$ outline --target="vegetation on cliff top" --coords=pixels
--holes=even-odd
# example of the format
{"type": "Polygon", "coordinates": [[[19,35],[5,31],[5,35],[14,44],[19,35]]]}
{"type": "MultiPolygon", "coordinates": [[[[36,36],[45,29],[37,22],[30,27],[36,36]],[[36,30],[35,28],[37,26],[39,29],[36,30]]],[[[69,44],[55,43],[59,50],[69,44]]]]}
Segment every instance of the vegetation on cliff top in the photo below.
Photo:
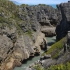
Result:
{"type": "Polygon", "coordinates": [[[21,35],[23,33],[21,28],[19,24],[24,21],[20,19],[18,14],[19,12],[19,6],[15,5],[12,1],[8,0],[0,0],[0,28],[3,28],[7,26],[8,28],[12,29],[13,26],[16,27],[18,34],[19,35],[21,35]]]}
{"type": "Polygon", "coordinates": [[[0,0],[0,7],[1,7],[10,12],[14,13],[18,8],[19,7],[12,2],[13,1],[5,0],[0,0]]]}

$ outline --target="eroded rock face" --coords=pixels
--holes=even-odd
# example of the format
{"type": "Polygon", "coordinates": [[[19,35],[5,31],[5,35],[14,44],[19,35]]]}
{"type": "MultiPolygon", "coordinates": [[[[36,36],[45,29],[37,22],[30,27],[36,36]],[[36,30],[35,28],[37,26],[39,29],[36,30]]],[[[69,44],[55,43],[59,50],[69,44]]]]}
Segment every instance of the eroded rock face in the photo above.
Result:
{"type": "Polygon", "coordinates": [[[47,41],[44,34],[40,32],[38,35],[37,40],[36,38],[35,46],[37,50],[37,52],[41,52],[41,48],[47,50],[47,41]],[[39,50],[38,51],[38,49],[39,49],[39,50]]]}
{"type": "MultiPolygon", "coordinates": [[[[3,6],[3,9],[7,10],[5,11],[7,12],[3,11],[4,12],[0,11],[0,20],[1,18],[0,23],[0,70],[11,70],[16,66],[20,66],[22,61],[29,58],[30,56],[34,56],[37,52],[37,54],[40,54],[42,48],[43,49],[47,50],[47,42],[45,36],[42,32],[41,30],[44,26],[48,27],[47,26],[52,28],[52,26],[54,27],[57,23],[57,16],[56,9],[52,8],[51,6],[45,5],[30,6],[26,5],[22,5],[19,7],[15,5],[11,2],[10,2],[11,3],[7,5],[7,7],[6,9],[4,5],[0,6],[0,8],[2,11],[2,6],[3,6]],[[12,8],[13,9],[10,9],[10,5],[12,8]],[[12,7],[13,5],[14,7],[12,7]],[[11,10],[13,11],[10,11],[11,10]]],[[[53,29],[53,32],[52,29],[49,29],[49,31],[52,31],[48,33],[51,34],[49,33],[53,34],[52,33],[54,34],[55,33],[54,30],[56,29],[53,29]]],[[[9,1],[7,2],[8,4],[9,2],[9,1]]]]}
{"type": "MultiPolygon", "coordinates": [[[[48,29],[48,27],[52,28],[53,27],[56,26],[57,22],[58,22],[57,9],[54,9],[54,8],[48,5],[42,5],[43,4],[35,5],[35,6],[28,6],[27,4],[26,6],[24,7],[24,5],[21,6],[21,7],[19,8],[20,11],[19,12],[18,14],[19,14],[19,18],[22,19],[23,21],[26,21],[27,20],[27,22],[23,24],[21,23],[22,27],[21,27],[23,29],[24,32],[27,32],[29,30],[37,31],[41,29],[41,27],[44,28],[44,25],[48,30],[49,30],[49,32],[47,36],[48,36],[51,34],[52,36],[55,35],[55,29],[53,30],[53,33],[51,29],[48,29]],[[30,23],[30,24],[27,24],[27,23],[30,23]],[[30,25],[31,25],[31,28],[30,28],[30,25]],[[27,14],[25,15],[25,14],[27,14]],[[47,27],[47,26],[49,26],[47,27]],[[29,27],[29,28],[28,27],[29,27]],[[52,33],[51,33],[52,32],[52,33]],[[50,34],[49,33],[50,33],[50,34]]],[[[46,34],[48,31],[45,31],[46,34]]],[[[45,30],[46,30],[46,29],[45,30]]],[[[43,30],[42,30],[43,31],[43,30]]]]}
{"type": "Polygon", "coordinates": [[[14,56],[16,59],[20,59],[20,61],[22,61],[29,58],[30,56],[34,56],[36,53],[40,53],[41,51],[41,46],[43,48],[47,48],[47,42],[44,34],[43,33],[39,33],[39,34],[34,44],[33,42],[29,36],[27,34],[25,37],[25,35],[18,38],[15,44],[15,45],[14,49],[15,47],[14,52],[14,56]]]}
{"type": "Polygon", "coordinates": [[[20,59],[23,60],[29,58],[30,54],[30,53],[26,48],[28,47],[25,45],[24,38],[25,37],[21,36],[19,37],[18,38],[15,43],[14,55],[16,59],[20,59]]]}
{"type": "Polygon", "coordinates": [[[9,38],[4,34],[2,35],[0,35],[0,62],[1,66],[0,64],[0,70],[6,70],[4,69],[6,61],[9,60],[9,57],[13,56],[11,55],[13,51],[13,47],[14,48],[12,40],[9,38]]]}
{"type": "Polygon", "coordinates": [[[30,56],[34,56],[36,53],[39,54],[40,54],[41,50],[41,48],[44,48],[42,49],[47,48],[47,42],[44,34],[40,32],[37,37],[34,43],[32,39],[31,38],[31,37],[26,34],[19,36],[17,34],[17,38],[15,42],[13,44],[13,40],[12,42],[11,38],[9,38],[5,35],[0,36],[1,37],[0,42],[1,47],[0,51],[1,49],[0,54],[0,62],[2,62],[1,69],[2,70],[9,70],[10,69],[11,70],[16,66],[20,66],[22,61],[29,58],[30,56]],[[17,64],[18,62],[18,65],[17,64]]]}
{"type": "Polygon", "coordinates": [[[53,27],[49,26],[51,27],[45,26],[44,25],[41,29],[42,32],[45,33],[45,36],[55,36],[56,34],[55,29],[56,31],[56,27],[51,26],[53,27]]]}
{"type": "Polygon", "coordinates": [[[0,35],[0,62],[4,61],[8,56],[8,55],[12,53],[13,49],[13,44],[10,38],[9,38],[5,35],[0,35]]]}
{"type": "Polygon", "coordinates": [[[41,25],[44,25],[45,24],[45,25],[53,25],[53,24],[56,25],[57,24],[57,19],[59,18],[57,17],[56,9],[53,8],[54,8],[48,5],[42,5],[43,4],[35,5],[35,6],[29,6],[28,5],[24,7],[24,5],[22,5],[19,10],[22,10],[19,12],[19,16],[21,19],[25,21],[25,20],[28,20],[29,21],[29,23],[32,23],[33,21],[39,22],[41,25]],[[24,13],[28,15],[24,15],[24,13]],[[23,12],[25,12],[23,13],[23,12]]]}
{"type": "Polygon", "coordinates": [[[70,28],[70,12],[69,14],[70,10],[70,1],[67,3],[61,3],[61,4],[57,6],[59,13],[58,11],[59,23],[56,28],[57,40],[59,40],[65,36],[66,36],[68,30],[69,32],[70,28]]]}

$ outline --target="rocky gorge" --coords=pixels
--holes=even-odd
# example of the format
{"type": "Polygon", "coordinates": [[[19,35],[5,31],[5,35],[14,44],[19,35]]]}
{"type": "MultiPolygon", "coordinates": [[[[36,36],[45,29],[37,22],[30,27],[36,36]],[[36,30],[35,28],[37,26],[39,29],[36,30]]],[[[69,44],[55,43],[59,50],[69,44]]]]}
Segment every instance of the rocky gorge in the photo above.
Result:
{"type": "Polygon", "coordinates": [[[57,10],[58,10],[57,14],[58,18],[56,29],[56,40],[57,42],[51,46],[51,48],[41,56],[40,60],[35,63],[32,67],[28,67],[26,70],[30,69],[31,70],[70,70],[70,23],[69,25],[70,21],[70,14],[69,16],[70,8],[70,1],[66,2],[68,3],[62,3],[58,5],[57,6],[57,10]]]}
{"type": "MultiPolygon", "coordinates": [[[[47,42],[46,37],[48,36],[52,36],[56,35],[57,36],[57,40],[59,40],[63,38],[65,35],[66,37],[67,31],[69,31],[69,18],[70,20],[69,16],[70,16],[69,14],[70,2],[66,3],[63,3],[57,6],[58,9],[54,9],[54,8],[48,5],[42,4],[30,6],[25,4],[19,5],[21,6],[15,5],[12,1],[6,0],[0,0],[0,70],[12,70],[17,66],[21,66],[24,60],[29,59],[31,57],[35,57],[33,56],[38,55],[40,54],[42,49],[45,50],[47,50],[47,42]],[[56,33],[55,31],[56,29],[56,33]]],[[[50,59],[46,60],[46,63],[49,62],[51,63],[45,64],[44,62],[44,66],[48,67],[49,65],[56,64],[56,61],[51,59],[51,57],[53,54],[48,56],[47,55],[45,56],[50,58],[50,59]]],[[[61,59],[57,60],[57,63],[59,62],[60,64],[60,62],[63,57],[61,59]]],[[[54,55],[57,50],[59,51],[59,49],[55,50],[54,49],[54,55]]],[[[67,57],[69,57],[69,55],[68,53],[65,54],[68,54],[67,57]]],[[[60,53],[59,55],[61,56],[60,53]]]]}
{"type": "Polygon", "coordinates": [[[46,5],[42,4],[44,5],[40,4],[35,6],[31,6],[23,4],[19,6],[15,5],[12,1],[6,0],[0,0],[0,49],[1,47],[0,52],[0,70],[13,70],[14,67],[19,66],[22,64],[23,60],[25,60],[36,55],[36,54],[40,54],[42,48],[43,49],[47,50],[47,41],[45,36],[50,36],[51,34],[51,36],[55,35],[55,27],[57,23],[57,16],[56,9],[53,8],[53,7],[46,5]],[[49,28],[49,32],[48,29],[46,32],[46,28],[49,28]],[[51,29],[53,26],[53,30],[51,29]],[[44,31],[43,29],[44,27],[44,31]]]}

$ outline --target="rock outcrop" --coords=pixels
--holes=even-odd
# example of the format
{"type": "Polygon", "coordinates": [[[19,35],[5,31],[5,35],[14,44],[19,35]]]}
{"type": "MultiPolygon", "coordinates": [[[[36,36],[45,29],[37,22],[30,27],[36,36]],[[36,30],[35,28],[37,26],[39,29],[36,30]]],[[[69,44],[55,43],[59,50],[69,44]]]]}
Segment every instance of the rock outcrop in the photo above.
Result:
{"type": "Polygon", "coordinates": [[[12,53],[13,49],[13,44],[11,40],[12,39],[10,39],[5,35],[0,35],[0,63],[5,60],[8,56],[8,55],[12,53]]]}
{"type": "Polygon", "coordinates": [[[43,26],[42,26],[41,30],[45,35],[46,36],[55,36],[56,34],[55,29],[56,31],[56,27],[51,26],[53,27],[43,26]]]}
{"type": "MultiPolygon", "coordinates": [[[[39,26],[41,26],[42,28],[45,28],[46,31],[45,31],[42,29],[42,32],[44,32],[44,33],[48,33],[48,35],[47,36],[49,36],[51,34],[51,35],[55,35],[55,27],[57,23],[57,20],[58,20],[58,16],[57,16],[57,10],[52,7],[48,5],[40,4],[36,6],[36,5],[35,6],[28,6],[28,5],[25,5],[25,8],[24,5],[22,5],[20,6],[19,10],[21,10],[21,11],[19,11],[19,16],[23,21],[26,21],[27,20],[26,24],[22,24],[22,27],[26,28],[22,30],[26,30],[24,32],[26,32],[28,30],[28,27],[27,26],[30,26],[31,23],[31,27],[33,31],[36,31],[40,28],[39,26]],[[30,24],[27,24],[27,23],[30,23],[30,24]],[[47,28],[50,27],[50,29],[47,28]],[[46,30],[46,27],[48,30],[46,30]],[[49,30],[49,33],[48,33],[48,30],[49,30]],[[52,29],[52,27],[54,28],[52,29]],[[25,14],[27,14],[25,15],[25,14]],[[24,12],[24,13],[23,13],[24,12]],[[40,25],[39,25],[40,24],[40,25]]],[[[29,28],[30,29],[30,28],[29,28]]]]}
{"type": "Polygon", "coordinates": [[[70,1],[67,2],[69,3],[62,3],[58,5],[57,6],[58,10],[58,14],[59,22],[56,28],[57,40],[59,40],[65,36],[66,36],[68,30],[69,32],[70,28],[70,12],[69,14],[70,10],[70,1]]]}

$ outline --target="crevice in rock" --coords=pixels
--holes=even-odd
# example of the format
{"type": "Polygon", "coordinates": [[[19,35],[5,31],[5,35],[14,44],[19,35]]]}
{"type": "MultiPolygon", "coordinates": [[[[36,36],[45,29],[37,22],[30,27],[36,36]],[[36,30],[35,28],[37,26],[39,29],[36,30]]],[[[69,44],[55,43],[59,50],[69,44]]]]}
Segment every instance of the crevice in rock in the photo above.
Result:
{"type": "Polygon", "coordinates": [[[12,48],[10,48],[7,52],[7,54],[12,53],[14,48],[13,46],[12,48]]]}
{"type": "Polygon", "coordinates": [[[40,26],[46,26],[44,25],[48,26],[51,24],[43,22],[42,22],[38,22],[42,25],[40,26]]]}

